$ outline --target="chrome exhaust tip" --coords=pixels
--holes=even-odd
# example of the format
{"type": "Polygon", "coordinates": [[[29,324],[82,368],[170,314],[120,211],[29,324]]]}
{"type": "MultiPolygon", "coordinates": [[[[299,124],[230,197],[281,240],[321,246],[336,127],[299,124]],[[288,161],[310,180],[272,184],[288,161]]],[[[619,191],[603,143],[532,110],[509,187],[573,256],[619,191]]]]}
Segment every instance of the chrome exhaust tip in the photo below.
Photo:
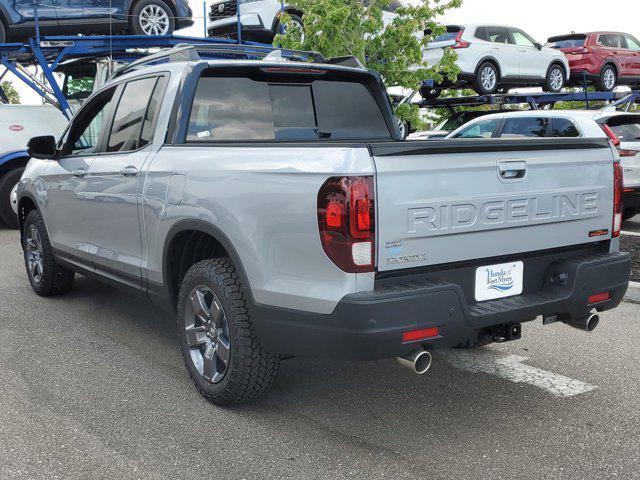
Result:
{"type": "Polygon", "coordinates": [[[598,314],[591,314],[585,317],[577,319],[570,319],[563,322],[574,328],[584,331],[588,332],[592,332],[598,327],[600,319],[598,314]]]}
{"type": "Polygon", "coordinates": [[[421,349],[417,349],[404,356],[397,358],[400,364],[413,370],[415,374],[421,375],[426,373],[430,368],[432,364],[432,355],[428,351],[421,349]]]}

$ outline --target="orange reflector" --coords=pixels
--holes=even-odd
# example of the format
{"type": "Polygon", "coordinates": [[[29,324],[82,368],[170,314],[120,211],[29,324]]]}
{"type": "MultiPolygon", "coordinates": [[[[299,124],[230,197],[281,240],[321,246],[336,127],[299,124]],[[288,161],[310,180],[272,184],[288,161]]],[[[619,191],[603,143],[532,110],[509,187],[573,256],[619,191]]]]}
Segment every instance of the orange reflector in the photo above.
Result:
{"type": "Polygon", "coordinates": [[[438,327],[434,327],[425,329],[409,331],[403,333],[402,338],[405,343],[409,342],[434,338],[439,336],[439,331],[438,327]]]}
{"type": "Polygon", "coordinates": [[[610,299],[610,293],[608,292],[602,292],[604,293],[595,294],[588,297],[588,304],[594,304],[606,301],[610,299]]]}

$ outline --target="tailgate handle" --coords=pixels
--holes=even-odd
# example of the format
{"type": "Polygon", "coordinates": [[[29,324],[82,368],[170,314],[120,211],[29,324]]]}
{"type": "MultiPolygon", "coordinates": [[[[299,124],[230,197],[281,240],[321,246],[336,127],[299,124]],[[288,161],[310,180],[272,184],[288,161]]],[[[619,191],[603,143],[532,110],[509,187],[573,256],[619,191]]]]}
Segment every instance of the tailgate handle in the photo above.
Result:
{"type": "Polygon", "coordinates": [[[514,180],[523,179],[526,174],[526,161],[499,161],[498,164],[498,171],[499,175],[502,180],[514,180]]]}

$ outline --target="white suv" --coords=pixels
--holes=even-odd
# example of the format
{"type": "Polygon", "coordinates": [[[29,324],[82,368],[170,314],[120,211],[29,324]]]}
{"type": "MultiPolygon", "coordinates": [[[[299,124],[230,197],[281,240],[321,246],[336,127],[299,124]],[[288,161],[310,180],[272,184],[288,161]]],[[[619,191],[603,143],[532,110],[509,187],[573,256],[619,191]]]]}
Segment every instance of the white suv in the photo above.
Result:
{"type": "MultiPolygon", "coordinates": [[[[289,14],[294,23],[302,29],[302,20],[303,12],[281,0],[239,0],[239,14],[243,40],[271,43],[279,28],[283,4],[285,12],[289,14]]],[[[238,13],[237,0],[214,0],[210,6],[208,32],[208,37],[226,37],[237,38],[238,20],[238,13]]],[[[390,24],[395,16],[394,11],[404,5],[400,0],[392,0],[389,6],[383,13],[383,20],[386,25],[390,24]]],[[[368,0],[362,0],[367,5],[368,0]]]]}
{"type": "Polygon", "coordinates": [[[542,86],[545,91],[560,93],[569,77],[570,71],[568,60],[565,55],[557,50],[545,47],[521,29],[512,27],[487,24],[476,25],[448,26],[447,32],[436,38],[428,46],[423,56],[432,66],[440,61],[446,48],[454,48],[458,57],[457,62],[461,72],[456,82],[445,81],[441,84],[426,85],[422,90],[423,97],[437,96],[442,88],[471,86],[480,95],[496,93],[500,89],[505,89],[521,86],[542,86]]]}

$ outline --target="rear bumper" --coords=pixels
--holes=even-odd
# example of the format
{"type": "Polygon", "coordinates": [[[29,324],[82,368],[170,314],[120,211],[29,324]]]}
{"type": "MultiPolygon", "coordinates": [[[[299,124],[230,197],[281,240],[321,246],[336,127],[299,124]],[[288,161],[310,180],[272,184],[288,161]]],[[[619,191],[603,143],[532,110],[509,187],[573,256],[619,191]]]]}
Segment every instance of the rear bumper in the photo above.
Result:
{"type": "Polygon", "coordinates": [[[405,354],[420,345],[430,348],[450,347],[475,339],[488,327],[515,324],[533,320],[540,315],[550,316],[557,315],[559,319],[582,318],[594,309],[601,311],[615,308],[622,300],[627,288],[630,270],[630,256],[625,253],[596,253],[590,252],[569,257],[556,254],[542,255],[525,259],[525,289],[522,295],[499,300],[477,303],[469,297],[469,285],[476,265],[465,266],[444,272],[411,275],[377,282],[375,291],[345,296],[331,315],[314,314],[270,307],[256,306],[252,314],[258,337],[266,351],[284,355],[309,356],[362,360],[382,359],[405,354]],[[440,335],[433,339],[406,344],[402,342],[402,332],[437,327],[440,335]],[[606,291],[610,293],[610,299],[596,305],[588,305],[588,296],[606,291]],[[551,279],[559,273],[567,275],[566,285],[553,285],[551,279]]]}

